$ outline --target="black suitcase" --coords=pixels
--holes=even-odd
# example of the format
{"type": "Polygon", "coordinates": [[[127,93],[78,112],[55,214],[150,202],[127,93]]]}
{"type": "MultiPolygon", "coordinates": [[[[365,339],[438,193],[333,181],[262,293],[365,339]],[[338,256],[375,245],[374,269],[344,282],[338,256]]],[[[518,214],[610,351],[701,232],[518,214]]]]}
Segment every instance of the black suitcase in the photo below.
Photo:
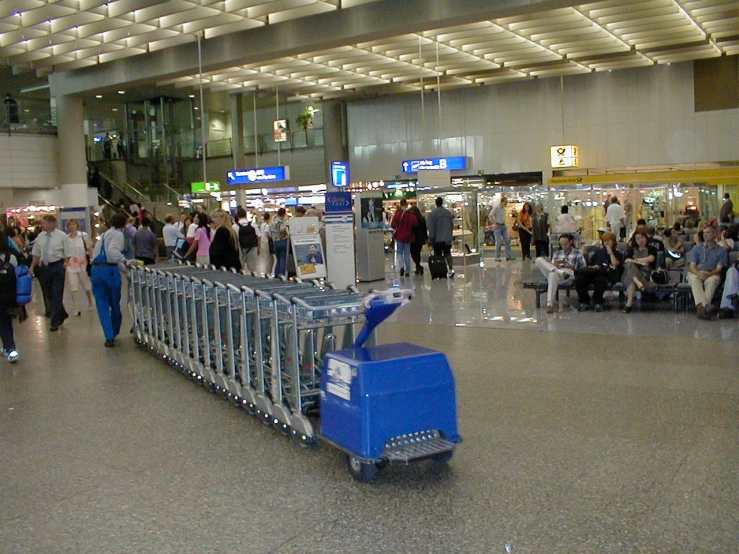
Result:
{"type": "Polygon", "coordinates": [[[430,255],[428,259],[428,264],[432,280],[439,279],[447,279],[447,266],[445,258],[441,256],[430,255]]]}

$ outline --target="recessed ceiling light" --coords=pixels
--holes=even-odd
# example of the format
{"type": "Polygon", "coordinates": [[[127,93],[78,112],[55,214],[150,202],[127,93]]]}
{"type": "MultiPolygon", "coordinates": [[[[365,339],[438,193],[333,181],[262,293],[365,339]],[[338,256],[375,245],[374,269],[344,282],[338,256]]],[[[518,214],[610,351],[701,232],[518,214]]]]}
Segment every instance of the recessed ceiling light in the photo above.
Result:
{"type": "Polygon", "coordinates": [[[98,95],[94,96],[98,99],[100,99],[104,97],[101,95],[98,95]]]}
{"type": "Polygon", "coordinates": [[[120,90],[119,89],[118,94],[125,94],[125,91],[120,90]]]}

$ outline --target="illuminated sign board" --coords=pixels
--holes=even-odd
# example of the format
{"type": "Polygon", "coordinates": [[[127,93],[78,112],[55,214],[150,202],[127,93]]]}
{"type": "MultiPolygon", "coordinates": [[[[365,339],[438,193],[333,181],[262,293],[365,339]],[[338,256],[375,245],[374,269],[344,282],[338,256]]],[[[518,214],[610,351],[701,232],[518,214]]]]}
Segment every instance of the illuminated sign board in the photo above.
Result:
{"type": "Polygon", "coordinates": [[[191,182],[191,194],[205,193],[216,192],[220,192],[220,182],[191,182]]]}
{"type": "Polygon", "coordinates": [[[343,188],[348,186],[349,182],[349,166],[348,162],[342,161],[331,161],[331,177],[332,185],[337,188],[343,188]]]}
{"type": "Polygon", "coordinates": [[[403,161],[401,165],[403,173],[416,173],[420,170],[450,170],[450,171],[467,169],[468,165],[468,159],[463,155],[458,157],[432,158],[413,160],[409,160],[403,161]]]}
{"type": "Polygon", "coordinates": [[[287,120],[283,119],[279,120],[275,120],[273,123],[273,132],[274,142],[283,142],[287,141],[287,120]]]}
{"type": "Polygon", "coordinates": [[[551,168],[560,168],[579,167],[579,148],[575,145],[559,145],[557,146],[552,146],[550,150],[551,164],[551,168]]]}
{"type": "Polygon", "coordinates": [[[245,185],[259,183],[263,183],[283,181],[290,179],[289,166],[276,166],[263,168],[245,169],[229,171],[227,175],[227,181],[229,185],[245,185]]]}

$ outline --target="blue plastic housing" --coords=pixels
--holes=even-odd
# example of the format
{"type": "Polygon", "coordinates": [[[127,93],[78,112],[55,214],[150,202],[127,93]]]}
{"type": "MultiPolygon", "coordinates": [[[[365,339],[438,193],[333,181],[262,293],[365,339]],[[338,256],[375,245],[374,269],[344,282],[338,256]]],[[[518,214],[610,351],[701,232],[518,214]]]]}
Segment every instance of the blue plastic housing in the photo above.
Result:
{"type": "Polygon", "coordinates": [[[457,425],[456,395],[454,375],[445,355],[441,352],[406,343],[397,343],[378,346],[348,349],[327,354],[322,375],[321,410],[321,435],[340,448],[361,458],[378,460],[387,442],[396,436],[423,431],[439,430],[448,441],[460,442],[457,425]]]}

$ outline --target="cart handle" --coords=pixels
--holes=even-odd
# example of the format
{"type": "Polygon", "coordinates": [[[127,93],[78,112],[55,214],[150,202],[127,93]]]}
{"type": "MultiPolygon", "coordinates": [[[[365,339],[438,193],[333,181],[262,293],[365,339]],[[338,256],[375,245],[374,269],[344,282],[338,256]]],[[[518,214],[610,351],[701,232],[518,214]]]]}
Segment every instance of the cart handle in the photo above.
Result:
{"type": "Polygon", "coordinates": [[[364,304],[365,308],[370,309],[372,301],[379,299],[384,299],[386,304],[400,304],[399,308],[405,305],[415,296],[415,292],[410,289],[403,289],[399,290],[395,289],[390,289],[386,291],[373,291],[364,298],[364,304]]]}
{"type": "Polygon", "coordinates": [[[354,344],[354,348],[361,348],[369,339],[376,328],[399,308],[407,304],[414,295],[414,291],[407,289],[398,290],[396,289],[390,289],[384,292],[378,291],[374,291],[367,295],[363,301],[365,308],[365,324],[357,338],[354,344]]]}

